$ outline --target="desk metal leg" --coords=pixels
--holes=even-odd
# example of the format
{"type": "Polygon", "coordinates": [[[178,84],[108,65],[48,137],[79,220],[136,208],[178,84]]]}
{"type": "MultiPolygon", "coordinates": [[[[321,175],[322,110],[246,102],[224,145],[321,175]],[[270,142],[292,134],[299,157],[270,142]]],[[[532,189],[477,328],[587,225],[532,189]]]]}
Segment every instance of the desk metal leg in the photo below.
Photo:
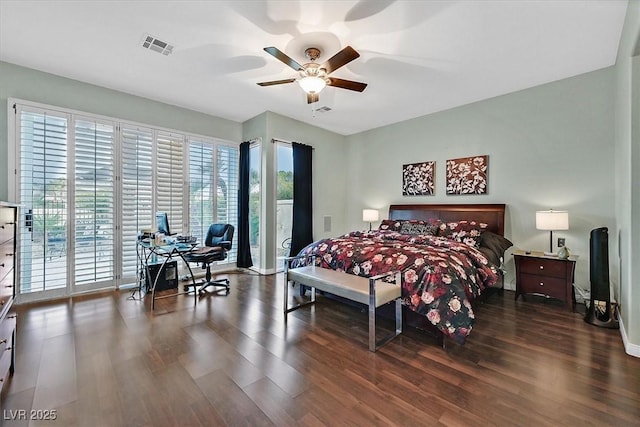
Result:
{"type": "MultiPolygon", "coordinates": [[[[194,296],[194,305],[198,304],[197,303],[197,296],[195,279],[193,273],[189,264],[184,258],[180,251],[173,251],[167,255],[160,268],[159,272],[165,271],[164,269],[169,260],[171,260],[173,256],[177,254],[186,264],[192,279],[194,296]]],[[[154,280],[152,291],[152,303],[151,308],[153,312],[155,305],[155,293],[156,287],[160,274],[158,274],[154,280]]],[[[179,293],[167,296],[177,296],[183,294],[188,294],[189,292],[179,293]]],[[[149,271],[148,264],[147,265],[147,271],[149,271]]]]}
{"type": "MultiPolygon", "coordinates": [[[[171,258],[171,256],[166,256],[154,280],[152,288],[152,295],[151,310],[153,311],[155,307],[155,292],[157,283],[161,273],[164,271],[166,265],[171,258]]],[[[149,270],[148,268],[147,266],[147,270],[149,270]]]]}
{"type": "Polygon", "coordinates": [[[194,305],[198,304],[197,303],[197,297],[198,293],[196,287],[197,289],[195,278],[189,263],[186,260],[181,252],[178,252],[178,254],[188,268],[190,277],[191,277],[193,289],[194,297],[194,305]]]}
{"type": "MultiPolygon", "coordinates": [[[[182,251],[175,248],[168,250],[160,250],[153,248],[142,247],[142,249],[137,251],[138,257],[137,268],[138,286],[138,290],[142,299],[142,284],[143,280],[147,281],[151,287],[151,310],[155,310],[155,300],[163,298],[176,296],[184,294],[189,294],[189,292],[179,292],[179,285],[178,292],[168,295],[156,297],[156,289],[161,273],[164,272],[169,261],[176,259],[180,257],[187,267],[192,281],[194,300],[194,305],[197,304],[198,294],[196,290],[197,285],[191,267],[184,257],[182,251]],[[156,257],[160,256],[164,258],[159,268],[158,272],[155,276],[151,285],[151,271],[149,266],[149,262],[152,257],[155,263],[156,257]]],[[[130,298],[135,299],[134,295],[137,289],[134,289],[130,298]]]]}
{"type": "Polygon", "coordinates": [[[145,250],[142,246],[142,250],[138,244],[136,250],[137,259],[136,260],[136,276],[137,286],[132,289],[131,294],[128,299],[133,300],[142,300],[142,285],[146,277],[145,266],[146,266],[145,257],[145,250]],[[139,299],[135,297],[136,291],[139,295],[139,299]]]}

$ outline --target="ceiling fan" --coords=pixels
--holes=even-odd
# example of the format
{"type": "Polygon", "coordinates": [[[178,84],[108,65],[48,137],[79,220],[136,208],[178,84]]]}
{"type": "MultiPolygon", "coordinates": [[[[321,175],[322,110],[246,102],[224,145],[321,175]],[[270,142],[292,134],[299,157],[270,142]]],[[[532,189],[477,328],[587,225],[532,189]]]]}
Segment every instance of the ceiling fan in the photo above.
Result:
{"type": "Polygon", "coordinates": [[[326,85],[361,92],[368,86],[364,83],[328,76],[332,72],[354,60],[360,56],[352,47],[347,46],[321,65],[315,62],[321,54],[320,49],[313,47],[305,49],[305,56],[310,62],[300,66],[300,64],[275,47],[266,47],[264,50],[288,66],[299,72],[300,76],[296,78],[256,83],[261,86],[267,86],[290,83],[297,81],[307,95],[307,102],[310,104],[319,101],[319,93],[326,85]]]}

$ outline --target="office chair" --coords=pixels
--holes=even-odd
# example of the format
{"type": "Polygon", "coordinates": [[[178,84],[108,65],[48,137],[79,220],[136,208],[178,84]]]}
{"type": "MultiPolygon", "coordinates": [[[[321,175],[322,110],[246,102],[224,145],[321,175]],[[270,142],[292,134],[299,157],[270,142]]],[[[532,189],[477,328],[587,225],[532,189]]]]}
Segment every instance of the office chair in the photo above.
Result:
{"type": "MultiPolygon", "coordinates": [[[[200,282],[198,292],[201,295],[205,295],[207,287],[220,287],[224,289],[228,295],[230,291],[228,279],[223,279],[211,280],[211,263],[223,260],[227,258],[227,252],[231,249],[234,231],[234,227],[230,224],[211,224],[207,232],[205,239],[205,246],[204,246],[184,255],[185,261],[202,264],[202,268],[206,268],[205,282],[200,282]]],[[[193,285],[184,285],[186,290],[193,285]]],[[[220,289],[214,292],[222,290],[220,289]]]]}

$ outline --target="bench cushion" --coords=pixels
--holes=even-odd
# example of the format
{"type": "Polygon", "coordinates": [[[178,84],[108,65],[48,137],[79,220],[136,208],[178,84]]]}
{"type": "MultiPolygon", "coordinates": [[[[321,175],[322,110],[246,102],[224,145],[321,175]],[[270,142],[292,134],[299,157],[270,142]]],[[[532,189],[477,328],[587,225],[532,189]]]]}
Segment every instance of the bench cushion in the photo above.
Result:
{"type": "MultiPolygon", "coordinates": [[[[369,304],[369,280],[368,278],[314,266],[306,266],[288,270],[288,279],[341,297],[367,305],[369,304]]],[[[376,297],[375,306],[378,307],[400,297],[402,288],[398,285],[378,280],[375,285],[376,293],[376,297]]]]}

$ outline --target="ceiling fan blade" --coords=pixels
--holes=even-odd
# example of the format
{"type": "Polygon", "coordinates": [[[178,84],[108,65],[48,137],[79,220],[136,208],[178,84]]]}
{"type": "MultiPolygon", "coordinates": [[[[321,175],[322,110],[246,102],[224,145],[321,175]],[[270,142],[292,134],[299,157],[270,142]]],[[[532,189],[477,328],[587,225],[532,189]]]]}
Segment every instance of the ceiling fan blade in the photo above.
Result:
{"type": "Polygon", "coordinates": [[[359,82],[331,77],[329,77],[329,81],[328,85],[332,86],[346,89],[354,91],[361,92],[367,87],[367,84],[359,82]]]}
{"type": "Polygon", "coordinates": [[[319,94],[317,93],[307,93],[307,100],[308,104],[314,103],[319,101],[319,94]]]}
{"type": "Polygon", "coordinates": [[[273,56],[285,64],[297,71],[304,70],[303,66],[275,47],[265,47],[264,50],[265,51],[273,56]]]}
{"type": "Polygon", "coordinates": [[[260,86],[268,86],[282,84],[291,83],[295,81],[296,80],[295,78],[291,78],[291,79],[278,80],[274,81],[262,82],[256,83],[260,86]]]}
{"type": "Polygon", "coordinates": [[[360,56],[351,46],[347,46],[336,54],[323,64],[320,68],[324,68],[328,74],[334,71],[352,61],[360,56]]]}

